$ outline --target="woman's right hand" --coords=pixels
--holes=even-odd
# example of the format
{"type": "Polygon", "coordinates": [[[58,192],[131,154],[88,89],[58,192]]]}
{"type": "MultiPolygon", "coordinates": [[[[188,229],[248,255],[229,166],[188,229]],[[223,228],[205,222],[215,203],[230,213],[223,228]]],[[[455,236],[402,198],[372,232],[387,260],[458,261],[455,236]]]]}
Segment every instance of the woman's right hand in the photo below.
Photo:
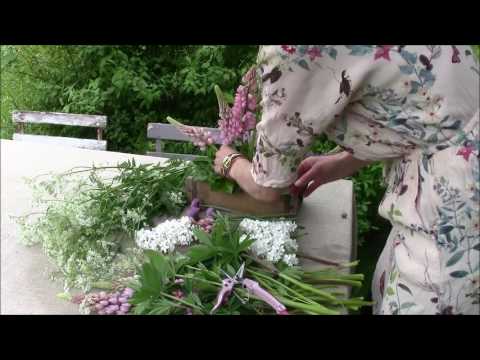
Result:
{"type": "Polygon", "coordinates": [[[298,179],[291,187],[291,192],[296,195],[308,196],[321,185],[353,175],[357,171],[361,168],[371,163],[369,162],[356,159],[349,153],[345,151],[334,155],[316,156],[308,157],[301,162],[297,171],[298,179]]]}

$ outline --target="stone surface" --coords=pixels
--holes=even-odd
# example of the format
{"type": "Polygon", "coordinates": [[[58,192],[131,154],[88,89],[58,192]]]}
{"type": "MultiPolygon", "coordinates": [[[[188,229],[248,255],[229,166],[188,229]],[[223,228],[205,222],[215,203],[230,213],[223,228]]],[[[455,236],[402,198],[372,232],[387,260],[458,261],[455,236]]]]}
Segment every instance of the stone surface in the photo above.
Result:
{"type": "MultiPolygon", "coordinates": [[[[160,158],[110,152],[61,147],[50,145],[0,140],[1,162],[1,302],[0,313],[5,314],[78,314],[77,306],[60,299],[56,295],[63,291],[61,283],[49,281],[48,273],[53,269],[39,247],[27,247],[19,243],[17,226],[11,216],[19,216],[31,212],[31,192],[22,179],[53,171],[58,172],[65,171],[77,166],[83,166],[115,164],[133,158],[138,163],[163,162],[160,158]]],[[[297,221],[306,228],[309,234],[299,242],[301,251],[320,257],[341,262],[351,261],[353,244],[352,219],[352,182],[342,180],[323,186],[305,200],[297,221]]],[[[304,265],[313,266],[312,262],[306,261],[304,265]]]]}

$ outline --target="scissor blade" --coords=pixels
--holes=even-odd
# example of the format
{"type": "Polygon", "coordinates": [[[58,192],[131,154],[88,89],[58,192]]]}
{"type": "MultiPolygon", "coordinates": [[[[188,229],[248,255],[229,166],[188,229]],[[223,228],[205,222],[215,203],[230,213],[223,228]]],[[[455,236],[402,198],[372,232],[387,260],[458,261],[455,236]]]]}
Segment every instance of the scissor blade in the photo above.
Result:
{"type": "Polygon", "coordinates": [[[235,278],[237,281],[243,278],[244,271],[245,265],[245,261],[240,267],[237,272],[235,276],[235,278]]]}

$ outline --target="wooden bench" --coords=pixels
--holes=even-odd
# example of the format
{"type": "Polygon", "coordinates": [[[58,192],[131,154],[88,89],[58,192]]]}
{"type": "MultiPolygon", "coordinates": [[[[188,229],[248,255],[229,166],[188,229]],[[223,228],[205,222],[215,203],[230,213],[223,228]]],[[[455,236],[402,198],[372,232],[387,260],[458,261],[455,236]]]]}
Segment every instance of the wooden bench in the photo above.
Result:
{"type": "Polygon", "coordinates": [[[107,117],[99,115],[70,114],[66,113],[46,112],[23,111],[12,111],[12,119],[16,126],[16,132],[13,136],[12,140],[44,143],[94,150],[101,150],[105,151],[107,148],[107,142],[102,139],[102,133],[107,124],[107,117]],[[65,137],[37,135],[24,134],[25,126],[28,123],[65,125],[70,126],[93,127],[97,128],[97,139],[82,139],[65,137]]]}
{"type": "MultiPolygon", "coordinates": [[[[147,156],[154,156],[172,159],[193,160],[199,157],[198,155],[171,153],[163,152],[163,140],[167,140],[182,141],[187,142],[191,140],[174,126],[175,125],[160,123],[149,123],[147,130],[147,138],[156,140],[156,152],[147,152],[147,156]]],[[[209,131],[214,135],[219,133],[219,129],[215,128],[203,128],[209,131]]],[[[217,144],[221,144],[218,141],[217,144]]]]}

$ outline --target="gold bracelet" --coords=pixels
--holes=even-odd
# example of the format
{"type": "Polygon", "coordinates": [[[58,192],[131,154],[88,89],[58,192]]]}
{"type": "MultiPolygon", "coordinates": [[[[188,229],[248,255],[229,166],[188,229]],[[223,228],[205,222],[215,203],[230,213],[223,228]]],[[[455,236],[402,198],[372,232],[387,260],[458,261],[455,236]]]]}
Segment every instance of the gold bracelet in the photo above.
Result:
{"type": "Polygon", "coordinates": [[[231,168],[235,160],[239,158],[245,158],[242,154],[238,153],[233,153],[226,156],[223,161],[222,172],[222,176],[228,178],[231,168]]]}

